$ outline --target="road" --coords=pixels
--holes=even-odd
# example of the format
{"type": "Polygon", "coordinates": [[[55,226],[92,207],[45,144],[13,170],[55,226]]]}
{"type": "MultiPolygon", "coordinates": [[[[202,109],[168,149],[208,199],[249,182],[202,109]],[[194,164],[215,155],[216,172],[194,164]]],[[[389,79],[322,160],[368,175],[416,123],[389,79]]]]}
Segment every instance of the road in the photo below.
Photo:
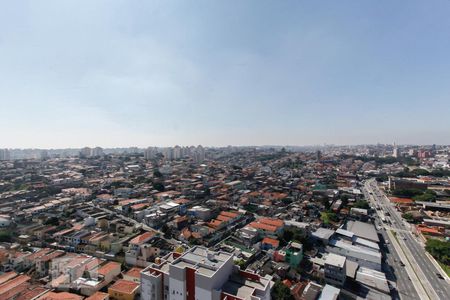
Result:
{"type": "Polygon", "coordinates": [[[391,229],[397,233],[397,238],[404,251],[411,263],[428,295],[432,299],[448,299],[450,294],[450,285],[445,280],[438,278],[437,274],[441,272],[434,265],[425,253],[425,250],[419,243],[411,232],[408,224],[402,218],[400,214],[392,205],[389,200],[379,189],[375,181],[368,181],[365,186],[369,191],[386,216],[386,219],[391,222],[391,229]]]}
{"type": "MultiPolygon", "coordinates": [[[[399,255],[393,246],[393,243],[384,229],[377,226],[377,230],[379,228],[379,232],[382,236],[385,242],[381,243],[382,249],[386,255],[386,260],[383,265],[383,269],[389,282],[396,288],[396,292],[391,290],[391,295],[393,299],[410,299],[415,300],[420,298],[405,268],[401,265],[402,261],[399,255]]],[[[375,224],[381,224],[382,222],[378,215],[375,215],[375,224]]],[[[367,199],[370,199],[369,194],[364,191],[367,199]]]]}

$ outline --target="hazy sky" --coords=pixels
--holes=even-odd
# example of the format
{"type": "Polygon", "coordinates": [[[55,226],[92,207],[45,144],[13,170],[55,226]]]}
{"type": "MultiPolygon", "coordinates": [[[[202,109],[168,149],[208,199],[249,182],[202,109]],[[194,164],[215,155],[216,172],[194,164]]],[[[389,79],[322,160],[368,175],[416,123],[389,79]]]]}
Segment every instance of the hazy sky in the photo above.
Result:
{"type": "Polygon", "coordinates": [[[216,1],[92,1],[0,1],[0,147],[47,147],[183,145],[246,145],[279,144],[300,145],[330,143],[341,144],[354,143],[450,143],[450,0],[299,1],[246,1],[238,0],[216,1]]]}

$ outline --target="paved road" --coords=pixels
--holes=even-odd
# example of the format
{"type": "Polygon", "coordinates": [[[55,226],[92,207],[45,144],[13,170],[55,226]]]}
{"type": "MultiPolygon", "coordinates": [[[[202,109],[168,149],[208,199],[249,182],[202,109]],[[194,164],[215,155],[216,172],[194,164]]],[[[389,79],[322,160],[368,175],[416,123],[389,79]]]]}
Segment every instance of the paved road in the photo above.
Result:
{"type": "Polygon", "coordinates": [[[444,280],[437,277],[438,270],[426,255],[423,247],[418,242],[409,229],[409,227],[401,217],[398,211],[392,206],[387,198],[378,188],[375,182],[371,182],[370,187],[373,192],[373,196],[375,197],[385,213],[389,213],[389,217],[391,221],[392,228],[398,232],[398,237],[401,243],[403,243],[409,250],[413,256],[417,266],[421,269],[425,276],[423,279],[424,286],[429,284],[440,299],[444,300],[450,298],[450,285],[444,280]]]}
{"type": "Polygon", "coordinates": [[[384,245],[387,249],[386,254],[386,260],[387,264],[386,273],[388,280],[396,282],[396,287],[398,295],[402,299],[420,299],[415,288],[410,279],[404,266],[401,265],[402,260],[392,244],[392,242],[384,230],[381,230],[381,233],[385,241],[389,241],[389,243],[384,245]]]}
{"type": "MultiPolygon", "coordinates": [[[[386,260],[384,265],[383,263],[383,270],[385,273],[387,278],[396,289],[396,291],[391,291],[391,295],[393,299],[406,299],[419,300],[420,298],[413,284],[410,279],[404,266],[401,265],[402,260],[397,252],[393,246],[391,241],[386,231],[381,228],[379,231],[385,241],[384,245],[383,250],[386,255],[386,260]]],[[[382,223],[377,214],[374,222],[378,224],[382,223]]],[[[367,199],[371,198],[366,194],[367,199]]]]}

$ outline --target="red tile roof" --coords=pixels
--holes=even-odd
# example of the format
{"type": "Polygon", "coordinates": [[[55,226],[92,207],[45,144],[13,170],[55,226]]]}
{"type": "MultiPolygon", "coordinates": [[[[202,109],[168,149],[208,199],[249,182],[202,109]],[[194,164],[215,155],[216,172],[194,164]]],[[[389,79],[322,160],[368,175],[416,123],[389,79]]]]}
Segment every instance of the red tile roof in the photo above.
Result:
{"type": "Polygon", "coordinates": [[[101,300],[108,299],[109,295],[109,294],[98,291],[89,297],[84,300],[101,300]]]}
{"type": "Polygon", "coordinates": [[[0,276],[0,285],[17,276],[18,274],[16,272],[12,271],[10,272],[5,273],[1,275],[0,276]]]}
{"type": "Polygon", "coordinates": [[[284,226],[284,222],[282,220],[276,219],[266,218],[262,218],[257,221],[264,224],[275,226],[278,227],[280,227],[284,226]]]}
{"type": "Polygon", "coordinates": [[[134,282],[121,279],[116,282],[111,286],[110,286],[108,290],[111,290],[126,294],[132,294],[139,288],[140,284],[134,282]]]}
{"type": "Polygon", "coordinates": [[[273,239],[268,237],[265,237],[262,241],[263,244],[269,244],[273,246],[274,248],[278,248],[279,244],[279,241],[277,239],[273,239]]]}
{"type": "Polygon", "coordinates": [[[13,289],[18,286],[23,285],[21,284],[28,282],[31,278],[28,276],[24,275],[20,275],[16,277],[15,277],[12,279],[7,281],[0,285],[0,299],[8,299],[3,297],[7,292],[13,289]]]}
{"type": "Polygon", "coordinates": [[[85,297],[83,297],[79,295],[67,292],[59,292],[61,293],[53,292],[49,292],[37,299],[40,300],[81,300],[85,297]]]}
{"type": "Polygon", "coordinates": [[[253,227],[253,228],[262,230],[272,232],[276,232],[277,228],[276,226],[269,225],[261,223],[256,222],[252,222],[247,226],[253,227]]]}
{"type": "Polygon", "coordinates": [[[114,270],[118,268],[120,272],[121,268],[121,264],[117,262],[113,262],[111,261],[107,263],[99,268],[97,272],[98,272],[98,274],[105,276],[114,270]]]}
{"type": "Polygon", "coordinates": [[[140,278],[140,273],[143,269],[144,268],[134,267],[132,268],[124,274],[127,276],[136,278],[140,278]]]}
{"type": "Polygon", "coordinates": [[[390,201],[395,203],[402,204],[412,204],[414,201],[412,199],[408,198],[403,198],[393,197],[389,197],[390,201]]]}
{"type": "Polygon", "coordinates": [[[142,234],[138,236],[137,236],[130,241],[129,243],[132,244],[139,245],[144,243],[151,239],[155,234],[154,232],[146,232],[142,234]]]}
{"type": "Polygon", "coordinates": [[[235,212],[224,211],[219,214],[221,215],[232,218],[237,218],[235,217],[239,216],[239,213],[235,212]]]}

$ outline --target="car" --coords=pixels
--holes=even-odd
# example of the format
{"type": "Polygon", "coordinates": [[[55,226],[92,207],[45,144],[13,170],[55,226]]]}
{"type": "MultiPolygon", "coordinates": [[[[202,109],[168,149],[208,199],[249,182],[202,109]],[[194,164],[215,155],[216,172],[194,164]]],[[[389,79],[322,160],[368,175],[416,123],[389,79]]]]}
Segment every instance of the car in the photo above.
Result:
{"type": "Polygon", "coordinates": [[[441,279],[445,279],[444,278],[440,273],[436,273],[437,277],[441,279]]]}
{"type": "Polygon", "coordinates": [[[401,261],[400,260],[400,265],[403,267],[406,265],[401,261]]]}

